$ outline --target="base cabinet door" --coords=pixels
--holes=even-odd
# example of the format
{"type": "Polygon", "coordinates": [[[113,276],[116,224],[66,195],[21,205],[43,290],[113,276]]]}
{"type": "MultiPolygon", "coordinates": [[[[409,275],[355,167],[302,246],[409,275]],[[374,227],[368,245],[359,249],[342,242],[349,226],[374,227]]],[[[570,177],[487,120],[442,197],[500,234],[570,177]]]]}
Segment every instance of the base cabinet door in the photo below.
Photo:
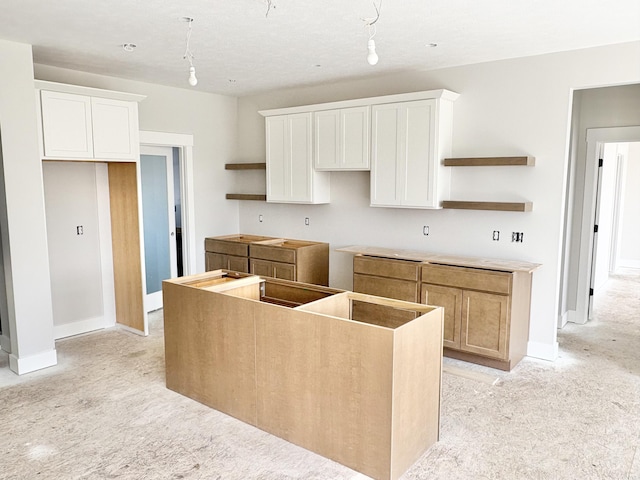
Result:
{"type": "Polygon", "coordinates": [[[205,256],[206,264],[206,270],[209,271],[221,269],[231,270],[245,273],[249,273],[248,258],[238,256],[206,252],[205,256]]]}
{"type": "Polygon", "coordinates": [[[461,321],[463,294],[462,289],[428,284],[422,284],[421,300],[424,304],[444,307],[443,346],[456,349],[460,349],[461,345],[460,339],[461,335],[461,321]]]}
{"type": "Polygon", "coordinates": [[[284,263],[258,259],[250,259],[250,273],[257,275],[277,278],[285,280],[296,280],[296,272],[295,265],[284,263]]]}
{"type": "Polygon", "coordinates": [[[462,307],[461,340],[460,350],[506,360],[508,353],[507,339],[509,334],[508,329],[509,305],[508,296],[489,293],[464,290],[462,294],[462,307]]]}

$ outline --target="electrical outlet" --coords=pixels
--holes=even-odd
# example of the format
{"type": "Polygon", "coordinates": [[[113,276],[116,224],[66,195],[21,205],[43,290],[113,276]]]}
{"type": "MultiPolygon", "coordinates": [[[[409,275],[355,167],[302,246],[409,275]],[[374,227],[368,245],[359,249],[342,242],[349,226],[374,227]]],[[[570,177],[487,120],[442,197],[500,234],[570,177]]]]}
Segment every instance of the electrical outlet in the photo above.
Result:
{"type": "Polygon", "coordinates": [[[263,216],[261,213],[258,217],[259,222],[262,223],[263,221],[263,216]]]}
{"type": "Polygon", "coordinates": [[[425,225],[424,227],[423,225],[423,234],[424,236],[428,236],[429,234],[429,226],[425,225]]]}
{"type": "Polygon", "coordinates": [[[306,226],[309,226],[310,225],[310,221],[309,217],[305,217],[305,218],[304,222],[306,226]]]}
{"type": "Polygon", "coordinates": [[[519,242],[519,243],[523,242],[523,238],[524,234],[523,232],[512,232],[512,242],[519,242]]]}
{"type": "Polygon", "coordinates": [[[498,230],[494,230],[492,236],[492,240],[495,241],[499,241],[500,232],[498,230]]]}
{"type": "Polygon", "coordinates": [[[76,227],[76,231],[77,235],[83,235],[83,227],[84,226],[80,225],[76,227]]]}

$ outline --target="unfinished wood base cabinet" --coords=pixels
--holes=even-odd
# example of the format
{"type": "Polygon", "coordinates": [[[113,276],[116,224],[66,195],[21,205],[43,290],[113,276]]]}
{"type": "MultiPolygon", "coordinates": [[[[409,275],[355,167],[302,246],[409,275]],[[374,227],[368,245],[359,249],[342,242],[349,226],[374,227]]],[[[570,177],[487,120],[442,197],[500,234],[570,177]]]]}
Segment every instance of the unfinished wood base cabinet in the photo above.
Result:
{"type": "Polygon", "coordinates": [[[393,253],[387,249],[349,247],[339,250],[354,253],[365,250],[369,255],[358,254],[354,255],[353,278],[354,291],[444,307],[443,334],[444,355],[451,357],[509,371],[526,355],[529,326],[530,297],[532,273],[539,265],[505,261],[501,271],[500,261],[449,256],[448,261],[457,261],[464,265],[440,264],[432,263],[434,255],[410,253],[393,253]],[[377,253],[391,255],[395,258],[373,256],[377,253]],[[489,262],[493,268],[486,268],[489,262]]]}
{"type": "Polygon", "coordinates": [[[397,479],[438,439],[440,410],[442,309],[429,306],[271,278],[218,271],[163,281],[166,384],[168,388],[298,445],[325,456],[376,479],[397,479]],[[353,303],[379,306],[376,316],[357,315],[353,303]],[[410,311],[414,314],[404,322],[389,322],[387,314],[395,310],[410,311]]]}
{"type": "Polygon", "coordinates": [[[210,237],[205,239],[206,271],[224,269],[319,285],[328,285],[329,275],[329,247],[328,243],[268,237],[253,235],[238,234],[218,237],[210,237]]]}

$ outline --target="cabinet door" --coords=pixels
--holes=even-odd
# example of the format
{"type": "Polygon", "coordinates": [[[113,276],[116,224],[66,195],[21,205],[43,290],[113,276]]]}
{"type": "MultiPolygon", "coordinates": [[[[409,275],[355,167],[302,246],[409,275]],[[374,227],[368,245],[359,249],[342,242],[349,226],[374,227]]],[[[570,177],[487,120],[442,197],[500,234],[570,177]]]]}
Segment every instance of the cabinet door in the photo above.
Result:
{"type": "Polygon", "coordinates": [[[94,159],[113,159],[136,160],[138,156],[138,150],[137,103],[103,98],[91,97],[93,129],[94,159]]]}
{"type": "Polygon", "coordinates": [[[294,264],[289,264],[276,262],[272,262],[272,267],[273,269],[272,276],[276,278],[281,279],[295,281],[296,279],[296,268],[294,264]]]}
{"type": "Polygon", "coordinates": [[[41,90],[40,94],[41,100],[42,126],[44,154],[47,157],[93,159],[93,144],[91,114],[91,102],[90,97],[79,95],[41,90]]]}
{"type": "Polygon", "coordinates": [[[207,252],[205,253],[206,265],[206,271],[222,269],[230,270],[240,272],[249,273],[249,265],[248,258],[216,253],[207,252]]]}
{"type": "Polygon", "coordinates": [[[509,296],[464,290],[463,297],[461,331],[461,350],[482,355],[500,359],[508,359],[507,340],[508,336],[509,296]]]}
{"type": "Polygon", "coordinates": [[[401,123],[402,130],[403,160],[400,166],[399,176],[401,177],[402,193],[401,205],[408,207],[439,207],[434,202],[434,193],[435,189],[432,183],[436,181],[436,163],[439,159],[434,158],[435,132],[435,100],[420,100],[422,101],[408,102],[403,105],[401,123]]]}
{"type": "Polygon", "coordinates": [[[371,206],[395,206],[411,208],[432,208],[439,207],[433,186],[437,180],[436,169],[438,160],[435,156],[436,139],[435,128],[436,100],[420,100],[409,102],[373,106],[372,114],[371,196],[371,206]]]}
{"type": "Polygon", "coordinates": [[[339,170],[341,167],[340,111],[341,110],[328,110],[314,113],[314,164],[316,169],[321,170],[339,170]]]}
{"type": "Polygon", "coordinates": [[[330,191],[330,173],[315,173],[313,168],[312,149],[312,119],[311,112],[298,114],[273,116],[266,119],[266,155],[267,201],[285,203],[328,203],[330,191]]]}
{"type": "Polygon", "coordinates": [[[373,105],[372,112],[372,131],[371,172],[370,182],[371,180],[370,202],[372,206],[399,206],[401,195],[400,189],[401,185],[398,174],[399,163],[402,162],[400,137],[401,137],[399,116],[400,112],[400,104],[373,105]]]}
{"type": "Polygon", "coordinates": [[[461,316],[463,293],[461,289],[427,284],[422,284],[421,301],[424,304],[443,307],[444,311],[443,342],[443,346],[455,349],[460,349],[461,316]]]}
{"type": "Polygon", "coordinates": [[[369,149],[370,107],[366,106],[314,112],[314,165],[317,170],[369,170],[370,160],[369,149]]]}
{"type": "Polygon", "coordinates": [[[262,260],[258,259],[251,258],[249,264],[250,262],[250,273],[256,275],[272,277],[273,275],[273,266],[271,261],[262,260]]]}

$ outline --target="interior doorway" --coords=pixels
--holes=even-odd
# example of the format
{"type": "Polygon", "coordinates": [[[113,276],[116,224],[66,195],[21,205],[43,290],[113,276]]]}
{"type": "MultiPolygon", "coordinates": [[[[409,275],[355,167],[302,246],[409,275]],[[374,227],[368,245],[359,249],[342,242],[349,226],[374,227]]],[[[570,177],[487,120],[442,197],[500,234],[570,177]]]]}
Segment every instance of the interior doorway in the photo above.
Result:
{"type": "Polygon", "coordinates": [[[640,209],[640,200],[636,192],[639,179],[638,166],[640,162],[640,127],[613,127],[611,128],[596,128],[587,130],[587,167],[585,171],[585,181],[578,283],[577,314],[577,323],[584,323],[593,316],[593,302],[596,289],[605,284],[610,274],[620,268],[640,268],[640,234],[637,220],[640,209]],[[608,162],[608,170],[604,169],[608,162]]]}
{"type": "MultiPolygon", "coordinates": [[[[150,269],[144,268],[149,286],[149,275],[153,270],[157,270],[155,289],[150,291],[160,292],[160,303],[151,299],[144,309],[148,312],[162,307],[161,300],[161,288],[162,276],[168,278],[196,273],[196,248],[194,222],[193,167],[193,135],[146,131],[140,131],[141,157],[148,154],[155,155],[159,151],[164,159],[165,170],[170,180],[164,182],[167,201],[156,200],[158,204],[166,205],[165,210],[170,211],[175,222],[173,230],[168,229],[168,245],[170,258],[169,262],[170,268],[176,268],[167,275],[160,275],[159,270],[160,262],[155,260],[145,252],[145,263],[150,263],[150,269]],[[169,201],[169,196],[173,196],[173,202],[169,201]],[[172,248],[175,252],[175,258],[171,252],[172,248]],[[161,146],[163,150],[154,150],[161,146]]],[[[145,188],[141,186],[143,197],[145,188]]]]}
{"type": "Polygon", "coordinates": [[[175,199],[180,197],[179,187],[176,195],[174,184],[174,157],[173,148],[164,146],[142,146],[140,154],[141,188],[143,216],[146,288],[145,307],[147,312],[162,308],[162,281],[178,275],[178,260],[176,238],[176,213],[178,204],[175,199]]]}

